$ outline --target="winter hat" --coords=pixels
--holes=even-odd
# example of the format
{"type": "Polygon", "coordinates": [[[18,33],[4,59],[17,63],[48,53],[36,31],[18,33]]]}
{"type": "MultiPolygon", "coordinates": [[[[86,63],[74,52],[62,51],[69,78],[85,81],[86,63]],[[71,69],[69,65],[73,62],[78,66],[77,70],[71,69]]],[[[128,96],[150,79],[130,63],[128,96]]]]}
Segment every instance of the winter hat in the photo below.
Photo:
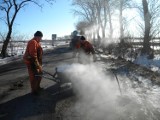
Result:
{"type": "Polygon", "coordinates": [[[84,36],[81,36],[80,40],[86,40],[84,36]]]}
{"type": "Polygon", "coordinates": [[[34,37],[43,37],[43,35],[41,31],[36,31],[36,34],[35,32],[34,37]]]}
{"type": "Polygon", "coordinates": [[[78,35],[78,31],[74,30],[76,31],[73,31],[73,36],[77,36],[78,35]]]}

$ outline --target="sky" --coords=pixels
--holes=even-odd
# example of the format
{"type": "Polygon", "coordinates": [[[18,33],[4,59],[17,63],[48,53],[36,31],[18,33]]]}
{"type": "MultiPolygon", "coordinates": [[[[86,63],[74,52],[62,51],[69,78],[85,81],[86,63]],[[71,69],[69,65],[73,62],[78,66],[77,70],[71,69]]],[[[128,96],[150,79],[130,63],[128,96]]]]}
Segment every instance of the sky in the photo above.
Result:
{"type": "Polygon", "coordinates": [[[76,30],[75,29],[76,17],[74,16],[72,11],[73,7],[71,4],[72,0],[56,0],[56,1],[52,6],[46,3],[42,9],[39,7],[33,4],[29,5],[24,8],[19,12],[15,21],[14,27],[14,31],[13,33],[17,34],[19,33],[27,36],[28,37],[33,36],[34,33],[38,30],[42,31],[44,36],[43,35],[43,39],[51,39],[52,34],[57,34],[57,37],[61,37],[65,35],[70,35],[72,31],[76,30]]]}

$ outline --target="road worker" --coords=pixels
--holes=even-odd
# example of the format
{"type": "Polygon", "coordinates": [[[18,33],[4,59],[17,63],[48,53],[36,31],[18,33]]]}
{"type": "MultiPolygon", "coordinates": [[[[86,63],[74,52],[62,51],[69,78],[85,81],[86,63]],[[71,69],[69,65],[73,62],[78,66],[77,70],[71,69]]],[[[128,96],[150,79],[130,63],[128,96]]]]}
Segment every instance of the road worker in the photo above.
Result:
{"type": "Polygon", "coordinates": [[[31,88],[31,93],[35,94],[33,95],[38,95],[40,90],[44,88],[42,88],[41,89],[40,84],[42,77],[39,75],[42,74],[42,58],[43,50],[41,46],[40,42],[43,36],[42,32],[41,31],[37,31],[36,33],[35,31],[34,37],[28,42],[25,53],[23,57],[25,63],[28,69],[29,76],[31,88]]]}
{"type": "Polygon", "coordinates": [[[79,54],[78,59],[79,63],[89,63],[93,61],[95,61],[95,51],[91,43],[89,41],[88,42],[84,36],[81,36],[79,41],[77,42],[76,47],[78,50],[79,54]]]}
{"type": "Polygon", "coordinates": [[[73,51],[73,57],[76,57],[77,52],[76,45],[79,40],[80,40],[80,36],[78,34],[78,30],[77,32],[76,30],[72,32],[72,38],[70,44],[70,46],[73,51]]]}

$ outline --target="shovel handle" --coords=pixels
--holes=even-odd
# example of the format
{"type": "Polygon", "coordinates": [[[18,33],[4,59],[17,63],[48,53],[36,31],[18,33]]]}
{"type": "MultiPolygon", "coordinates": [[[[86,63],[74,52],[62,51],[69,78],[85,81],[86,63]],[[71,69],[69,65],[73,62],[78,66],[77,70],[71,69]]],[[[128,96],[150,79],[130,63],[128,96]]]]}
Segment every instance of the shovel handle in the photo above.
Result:
{"type": "Polygon", "coordinates": [[[46,73],[54,78],[55,78],[55,77],[57,73],[57,68],[56,66],[56,70],[55,68],[56,72],[53,74],[52,74],[44,70],[42,71],[45,73],[46,73]]]}

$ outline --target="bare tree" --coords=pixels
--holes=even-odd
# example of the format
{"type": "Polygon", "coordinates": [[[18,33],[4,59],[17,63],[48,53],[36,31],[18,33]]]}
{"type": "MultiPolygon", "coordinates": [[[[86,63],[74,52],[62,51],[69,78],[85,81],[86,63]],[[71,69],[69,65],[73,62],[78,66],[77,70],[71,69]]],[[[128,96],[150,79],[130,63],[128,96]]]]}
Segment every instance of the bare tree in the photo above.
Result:
{"type": "Polygon", "coordinates": [[[84,35],[86,30],[87,29],[89,28],[89,24],[88,21],[78,21],[78,23],[76,23],[76,29],[81,32],[79,33],[82,35],[84,35]]]}
{"type": "Polygon", "coordinates": [[[73,10],[75,15],[79,15],[82,19],[93,25],[93,29],[95,29],[97,36],[98,39],[100,37],[99,33],[100,29],[100,21],[101,23],[100,16],[101,18],[100,13],[101,8],[100,5],[99,0],[98,1],[96,0],[73,0],[73,4],[71,4],[77,7],[77,8],[73,10]]]}
{"type": "Polygon", "coordinates": [[[147,53],[148,54],[150,50],[150,42],[149,42],[151,39],[150,33],[151,27],[151,17],[148,6],[148,2],[146,0],[142,0],[143,9],[144,23],[145,28],[144,31],[144,39],[143,44],[142,53],[147,53]]]}
{"type": "Polygon", "coordinates": [[[106,26],[108,21],[107,16],[109,19],[110,22],[109,21],[110,26],[110,31],[111,35],[113,32],[113,28],[111,23],[112,23],[110,20],[111,20],[111,16],[110,1],[112,0],[96,0],[98,1],[95,0],[96,9],[97,15],[96,13],[97,17],[97,21],[98,29],[97,33],[98,33],[101,26],[102,34],[102,38],[105,38],[106,36],[106,26]]]}
{"type": "Polygon", "coordinates": [[[102,33],[102,37],[105,38],[106,36],[106,32],[107,18],[107,4],[106,6],[107,2],[108,1],[104,0],[103,3],[103,10],[102,10],[104,14],[104,21],[103,19],[104,23],[103,26],[101,23],[102,33]]]}
{"type": "Polygon", "coordinates": [[[119,12],[119,17],[120,31],[120,40],[124,40],[122,39],[124,35],[123,32],[123,18],[122,20],[123,16],[123,13],[122,15],[123,11],[123,4],[124,0],[120,0],[120,4],[119,7],[120,5],[119,10],[120,14],[119,12]]]}
{"type": "MultiPolygon", "coordinates": [[[[10,40],[13,28],[14,22],[20,10],[29,4],[33,3],[34,4],[42,8],[42,4],[39,4],[41,3],[37,0],[1,0],[0,3],[0,11],[4,13],[4,15],[5,15],[3,19],[5,22],[8,28],[8,30],[6,31],[8,31],[4,41],[2,49],[1,54],[3,58],[6,57],[6,52],[8,44],[10,40]]],[[[55,0],[44,0],[47,2],[51,4],[53,4],[51,3],[55,0]]]]}
{"type": "Polygon", "coordinates": [[[141,28],[144,34],[143,47],[141,52],[143,53],[141,54],[145,54],[150,55],[150,53],[152,53],[151,47],[150,46],[150,42],[152,38],[157,36],[160,32],[159,28],[160,24],[160,1],[158,0],[152,0],[148,1],[146,0],[142,0],[142,7],[139,7],[140,14],[143,20],[143,24],[140,25],[141,28]]]}
{"type": "MultiPolygon", "coordinates": [[[[104,13],[105,17],[108,15],[109,25],[110,33],[109,38],[112,39],[113,37],[113,29],[112,16],[115,11],[115,10],[117,6],[118,5],[114,3],[116,3],[116,0],[105,0],[105,4],[104,4],[106,8],[106,10],[104,12],[105,14],[104,13]],[[106,11],[106,14],[105,12],[106,11]]],[[[108,21],[106,20],[105,20],[106,22],[108,21]]]]}
{"type": "Polygon", "coordinates": [[[120,31],[120,38],[121,42],[123,42],[124,34],[124,22],[123,11],[128,8],[132,8],[131,7],[130,5],[132,0],[119,0],[119,17],[120,31]]]}

